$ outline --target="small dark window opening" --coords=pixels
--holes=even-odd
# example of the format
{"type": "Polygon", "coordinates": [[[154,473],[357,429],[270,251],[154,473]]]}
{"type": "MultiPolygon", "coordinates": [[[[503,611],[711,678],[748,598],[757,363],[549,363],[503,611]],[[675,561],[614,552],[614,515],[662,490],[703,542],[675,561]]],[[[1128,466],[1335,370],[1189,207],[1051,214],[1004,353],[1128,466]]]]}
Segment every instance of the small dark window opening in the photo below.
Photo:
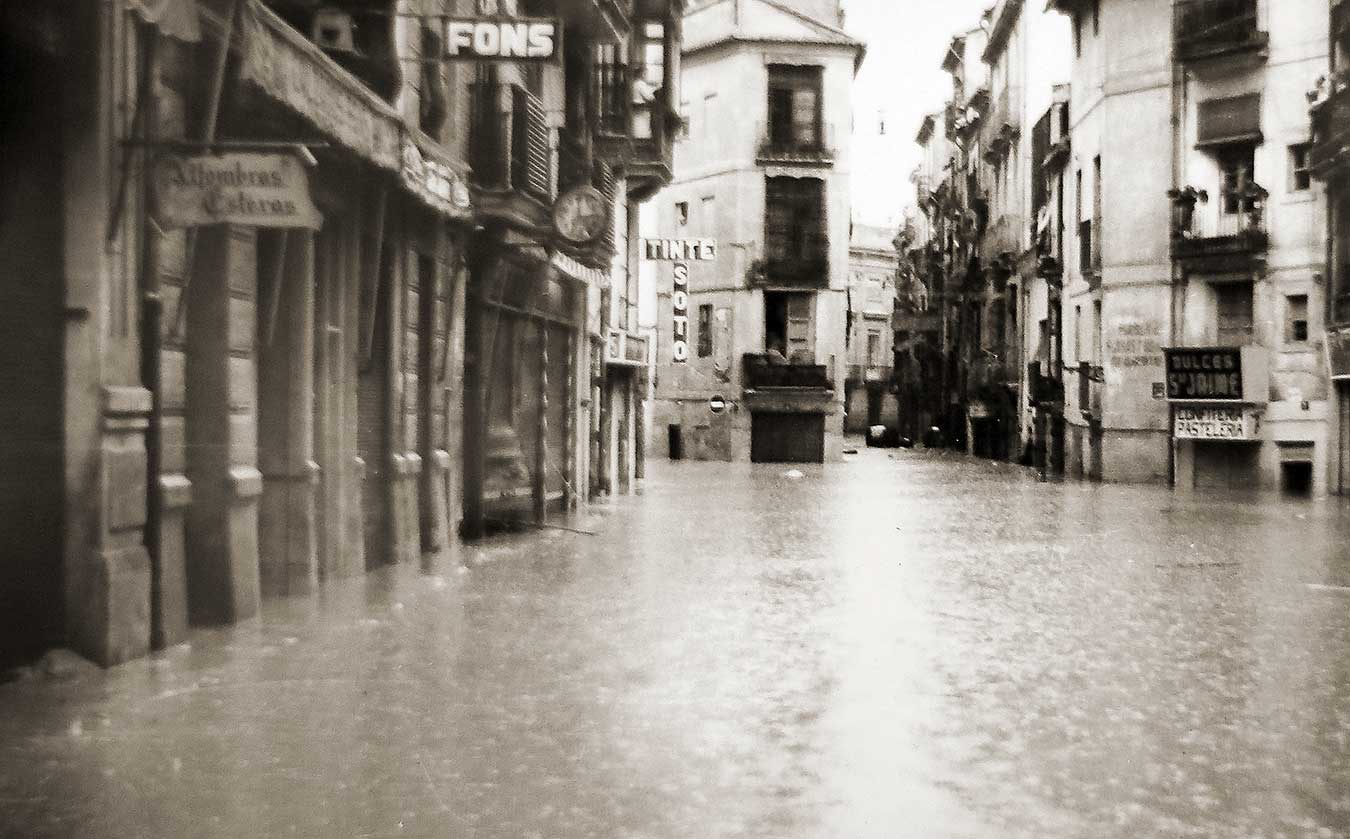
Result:
{"type": "Polygon", "coordinates": [[[697,340],[697,356],[702,357],[710,357],[713,352],[713,306],[709,304],[701,304],[698,309],[697,327],[698,331],[697,340]]]}
{"type": "Polygon", "coordinates": [[[1303,191],[1311,188],[1311,177],[1308,165],[1309,144],[1303,143],[1289,146],[1291,176],[1290,181],[1290,188],[1294,191],[1303,191]]]}
{"type": "Polygon", "coordinates": [[[684,226],[688,224],[689,214],[689,206],[688,202],[676,202],[675,207],[677,225],[684,226]]]}
{"type": "Polygon", "coordinates": [[[1306,295],[1291,295],[1286,298],[1287,312],[1287,324],[1286,337],[1289,342],[1306,342],[1308,338],[1308,299],[1306,295]]]}
{"type": "Polygon", "coordinates": [[[447,116],[447,106],[448,98],[444,76],[444,66],[439,59],[442,51],[441,39],[437,32],[429,27],[422,27],[422,49],[420,67],[419,127],[428,135],[439,139],[447,116]]]}

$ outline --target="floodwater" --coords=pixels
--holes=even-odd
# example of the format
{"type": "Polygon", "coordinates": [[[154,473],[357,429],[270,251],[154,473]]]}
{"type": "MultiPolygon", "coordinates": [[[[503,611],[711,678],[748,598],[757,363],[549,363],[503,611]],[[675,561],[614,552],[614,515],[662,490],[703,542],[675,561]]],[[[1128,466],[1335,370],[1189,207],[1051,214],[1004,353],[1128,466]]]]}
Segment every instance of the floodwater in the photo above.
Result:
{"type": "Polygon", "coordinates": [[[462,551],[464,570],[390,569],[328,586],[321,595],[268,602],[260,619],[227,629],[194,631],[190,644],[119,668],[0,684],[0,832],[26,837],[422,836],[473,839],[862,839],[1184,837],[1350,837],[1350,509],[1339,503],[1244,497],[1186,499],[1162,489],[1037,482],[1027,470],[939,454],[865,449],[842,464],[800,467],[738,464],[652,463],[643,495],[618,500],[574,524],[596,536],[556,530],[495,539],[462,551]]]}

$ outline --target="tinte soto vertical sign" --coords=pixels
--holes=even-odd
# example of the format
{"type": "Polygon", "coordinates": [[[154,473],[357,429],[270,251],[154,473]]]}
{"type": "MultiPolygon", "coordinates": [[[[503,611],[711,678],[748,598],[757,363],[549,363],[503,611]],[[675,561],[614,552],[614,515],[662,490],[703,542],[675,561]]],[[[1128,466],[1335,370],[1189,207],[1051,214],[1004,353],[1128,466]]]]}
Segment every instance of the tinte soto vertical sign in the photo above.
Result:
{"type": "Polygon", "coordinates": [[[153,179],[156,215],[160,224],[167,227],[184,227],[227,223],[257,227],[318,229],[322,223],[322,216],[311,199],[308,175],[301,160],[293,154],[234,152],[230,153],[192,155],[164,154],[154,164],[153,179]]]}
{"type": "Polygon", "coordinates": [[[677,363],[686,363],[689,357],[688,336],[689,319],[688,314],[689,295],[688,290],[689,266],[681,261],[673,265],[673,276],[674,280],[672,297],[673,331],[672,360],[677,363]]]}

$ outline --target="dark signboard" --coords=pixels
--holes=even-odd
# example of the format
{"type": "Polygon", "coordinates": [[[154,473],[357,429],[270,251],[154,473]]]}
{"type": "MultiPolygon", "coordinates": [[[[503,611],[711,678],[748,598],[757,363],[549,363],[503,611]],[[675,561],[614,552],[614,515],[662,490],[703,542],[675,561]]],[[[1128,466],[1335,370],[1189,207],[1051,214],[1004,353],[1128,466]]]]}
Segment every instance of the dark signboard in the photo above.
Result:
{"type": "Polygon", "coordinates": [[[1171,400],[1244,401],[1241,351],[1237,347],[1219,348],[1165,348],[1167,398],[1171,400]]]}

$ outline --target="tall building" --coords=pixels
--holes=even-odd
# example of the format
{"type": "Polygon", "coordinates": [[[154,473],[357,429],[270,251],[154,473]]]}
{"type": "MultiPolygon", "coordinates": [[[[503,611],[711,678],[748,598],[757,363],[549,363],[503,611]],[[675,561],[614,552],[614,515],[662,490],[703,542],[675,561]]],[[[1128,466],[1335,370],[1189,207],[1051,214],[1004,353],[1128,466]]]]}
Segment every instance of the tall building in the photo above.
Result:
{"type": "Polygon", "coordinates": [[[1252,0],[1080,0],[1054,2],[1072,20],[1076,56],[1070,109],[1074,211],[1065,298],[1066,360],[1077,367],[1078,387],[1069,386],[1069,471],[1107,480],[1170,481],[1180,489],[1261,488],[1320,493],[1327,489],[1329,405],[1325,363],[1318,336],[1324,299],[1324,198],[1308,167],[1310,127],[1305,94],[1326,67],[1326,0],[1274,4],[1252,0]]]}
{"type": "Polygon", "coordinates": [[[848,316],[848,368],[845,383],[846,406],[845,429],[847,433],[864,433],[874,425],[898,426],[898,410],[893,382],[893,320],[897,291],[898,255],[895,248],[895,231],[888,228],[855,223],[852,230],[849,265],[848,316]]]}
{"type": "Polygon", "coordinates": [[[677,177],[658,203],[657,221],[663,239],[715,239],[716,257],[662,269],[657,382],[653,434],[670,456],[725,460],[827,460],[839,457],[842,447],[848,285],[851,82],[863,55],[863,46],[838,28],[837,6],[823,20],[806,12],[775,0],[721,0],[694,6],[685,17],[681,93],[687,133],[675,150],[677,177]],[[677,307],[687,319],[687,356],[668,335],[677,307]],[[671,283],[675,271],[687,272],[687,297],[671,283]]]}
{"type": "MultiPolygon", "coordinates": [[[[1324,305],[1308,308],[1306,328],[1316,337],[1316,320],[1320,315],[1326,324],[1325,335],[1329,373],[1335,391],[1327,393],[1332,414],[1328,424],[1328,486],[1331,492],[1350,495],[1350,83],[1350,2],[1332,0],[1326,40],[1329,65],[1309,93],[1313,131],[1307,166],[1311,177],[1324,184],[1329,221],[1326,269],[1323,273],[1324,305]]],[[[1310,22],[1316,24],[1316,16],[1310,16],[1310,22]]]]}

